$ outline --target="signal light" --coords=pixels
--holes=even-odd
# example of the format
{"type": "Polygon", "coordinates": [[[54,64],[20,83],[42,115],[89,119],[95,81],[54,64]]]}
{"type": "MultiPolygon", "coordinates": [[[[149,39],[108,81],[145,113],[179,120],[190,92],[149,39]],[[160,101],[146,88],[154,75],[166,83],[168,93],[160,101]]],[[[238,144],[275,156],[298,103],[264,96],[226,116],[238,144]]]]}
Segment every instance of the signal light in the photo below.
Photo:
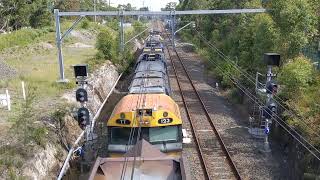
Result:
{"type": "Polygon", "coordinates": [[[265,135],[266,134],[269,134],[270,132],[270,128],[268,127],[267,126],[264,130],[265,135]]]}
{"type": "Polygon", "coordinates": [[[267,82],[266,87],[266,92],[269,94],[273,94],[277,93],[278,89],[278,84],[277,86],[276,82],[272,81],[268,81],[270,82],[267,82]]]}
{"type": "Polygon", "coordinates": [[[76,95],[76,99],[77,101],[82,103],[83,102],[87,102],[88,100],[88,96],[87,91],[83,88],[79,88],[78,90],[77,88],[76,95]]]}
{"type": "Polygon", "coordinates": [[[267,107],[265,108],[263,112],[263,116],[267,119],[271,119],[272,118],[272,114],[276,114],[277,112],[277,106],[275,102],[271,101],[267,103],[267,107]]]}
{"type": "Polygon", "coordinates": [[[79,108],[78,113],[78,123],[81,129],[86,129],[84,128],[88,125],[90,125],[90,114],[88,109],[83,107],[81,108],[79,108]]]}
{"type": "Polygon", "coordinates": [[[195,28],[196,26],[195,22],[192,22],[191,24],[192,28],[195,28]]]}

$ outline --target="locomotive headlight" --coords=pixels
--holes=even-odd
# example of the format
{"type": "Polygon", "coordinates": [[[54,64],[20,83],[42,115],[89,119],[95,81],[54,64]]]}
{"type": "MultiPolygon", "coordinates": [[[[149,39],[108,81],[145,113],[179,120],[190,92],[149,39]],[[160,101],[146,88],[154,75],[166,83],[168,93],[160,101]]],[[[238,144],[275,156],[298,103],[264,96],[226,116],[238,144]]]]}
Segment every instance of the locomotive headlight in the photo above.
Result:
{"type": "Polygon", "coordinates": [[[124,119],[125,118],[125,114],[123,113],[121,113],[120,116],[120,118],[124,119]]]}
{"type": "Polygon", "coordinates": [[[163,117],[167,117],[168,116],[168,112],[164,112],[163,115],[163,117]]]}
{"type": "Polygon", "coordinates": [[[147,125],[150,124],[149,120],[145,120],[147,121],[143,121],[145,122],[143,123],[147,125]]]}

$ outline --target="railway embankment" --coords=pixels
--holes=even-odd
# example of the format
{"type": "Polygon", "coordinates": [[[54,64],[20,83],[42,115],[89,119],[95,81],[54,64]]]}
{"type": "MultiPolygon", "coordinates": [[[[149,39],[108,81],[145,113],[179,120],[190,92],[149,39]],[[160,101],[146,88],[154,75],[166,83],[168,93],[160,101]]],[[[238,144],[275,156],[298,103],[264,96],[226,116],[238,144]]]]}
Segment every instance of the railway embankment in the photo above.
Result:
{"type": "MultiPolygon", "coordinates": [[[[51,135],[44,148],[39,149],[35,149],[34,153],[23,164],[21,168],[21,175],[31,179],[45,179],[49,177],[54,179],[56,176],[66,155],[66,151],[77,138],[82,131],[79,127],[77,121],[72,116],[73,109],[71,107],[75,107],[75,90],[63,94],[61,98],[68,100],[64,107],[60,107],[60,109],[56,110],[52,117],[47,117],[45,124],[49,130],[51,135]]],[[[99,68],[90,74],[88,92],[90,98],[88,104],[89,109],[94,113],[98,109],[116,81],[119,75],[115,66],[109,61],[108,61],[99,68]]]]}
{"type": "MultiPolygon", "coordinates": [[[[58,64],[56,54],[54,35],[54,31],[42,30],[26,29],[1,36],[0,38],[6,40],[1,44],[0,57],[0,69],[7,69],[8,73],[1,72],[0,89],[1,93],[8,89],[11,97],[11,111],[4,109],[0,109],[0,173],[1,171],[0,179],[15,179],[19,178],[32,179],[52,179],[56,178],[57,174],[66,155],[66,151],[78,136],[81,130],[78,126],[78,122],[72,116],[75,105],[73,96],[76,85],[73,79],[73,71],[71,65],[92,62],[95,58],[97,51],[95,48],[96,36],[99,30],[95,24],[87,29],[83,29],[82,27],[76,28],[64,42],[64,47],[65,73],[70,82],[63,85],[56,82],[58,78],[58,64]],[[25,84],[26,94],[26,100],[23,99],[21,84],[22,80],[25,84]],[[28,38],[31,33],[33,38],[28,38]]],[[[91,85],[88,89],[92,95],[89,104],[91,110],[94,113],[101,103],[101,98],[104,98],[110,89],[118,75],[117,68],[109,61],[104,60],[99,62],[96,69],[90,76],[89,80],[91,85]]]]}

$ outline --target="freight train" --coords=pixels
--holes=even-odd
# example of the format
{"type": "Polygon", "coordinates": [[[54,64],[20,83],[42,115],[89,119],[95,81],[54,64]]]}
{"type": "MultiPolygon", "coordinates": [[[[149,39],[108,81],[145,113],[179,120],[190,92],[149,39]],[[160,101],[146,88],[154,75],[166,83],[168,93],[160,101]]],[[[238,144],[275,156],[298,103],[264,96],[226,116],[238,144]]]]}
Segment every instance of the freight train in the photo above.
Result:
{"type": "Polygon", "coordinates": [[[182,121],[178,105],[170,96],[171,90],[167,70],[167,62],[165,58],[162,38],[159,31],[152,31],[145,40],[144,49],[142,53],[137,60],[132,80],[128,90],[128,95],[124,96],[116,105],[109,119],[106,120],[108,132],[108,158],[98,158],[93,167],[89,179],[180,179],[186,179],[183,160],[181,155],[183,138],[182,133],[182,121]]]}
{"type": "Polygon", "coordinates": [[[167,63],[163,52],[163,48],[160,35],[151,33],[147,38],[145,44],[145,48],[151,48],[151,51],[142,53],[136,62],[134,74],[132,81],[129,87],[129,94],[121,99],[115,107],[110,119],[107,121],[108,131],[108,150],[111,156],[120,156],[128,150],[128,145],[129,143],[129,148],[135,144],[138,138],[137,133],[132,137],[133,141],[129,142],[128,141],[131,131],[138,127],[140,128],[140,139],[144,139],[154,146],[158,147],[161,151],[166,153],[173,152],[178,152],[182,150],[182,130],[181,128],[182,122],[178,105],[174,101],[169,95],[171,91],[168,78],[167,69],[167,63]],[[157,51],[156,49],[161,49],[157,51]]]}

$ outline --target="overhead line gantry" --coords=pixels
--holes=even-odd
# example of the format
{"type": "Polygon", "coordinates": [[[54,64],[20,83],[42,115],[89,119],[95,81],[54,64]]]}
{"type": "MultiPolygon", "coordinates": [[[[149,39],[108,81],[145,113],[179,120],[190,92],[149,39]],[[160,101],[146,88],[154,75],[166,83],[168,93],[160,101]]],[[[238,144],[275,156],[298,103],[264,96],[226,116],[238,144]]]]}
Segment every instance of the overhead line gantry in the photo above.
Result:
{"type": "Polygon", "coordinates": [[[98,11],[76,12],[60,12],[59,9],[55,9],[54,12],[56,28],[56,41],[58,52],[58,60],[60,73],[60,77],[59,82],[68,82],[65,78],[64,69],[64,63],[62,51],[62,41],[75,27],[85,16],[114,16],[120,18],[120,51],[124,51],[125,42],[124,35],[123,25],[124,21],[124,16],[169,16],[171,20],[172,45],[174,46],[174,42],[175,22],[176,16],[183,15],[200,15],[223,14],[232,14],[255,13],[264,13],[268,10],[261,8],[259,9],[237,9],[215,10],[196,10],[174,11],[176,10],[168,11],[125,11],[122,9],[118,11],[98,11]],[[60,17],[65,17],[68,16],[80,16],[73,24],[65,33],[61,33],[60,21],[60,17]]]}

